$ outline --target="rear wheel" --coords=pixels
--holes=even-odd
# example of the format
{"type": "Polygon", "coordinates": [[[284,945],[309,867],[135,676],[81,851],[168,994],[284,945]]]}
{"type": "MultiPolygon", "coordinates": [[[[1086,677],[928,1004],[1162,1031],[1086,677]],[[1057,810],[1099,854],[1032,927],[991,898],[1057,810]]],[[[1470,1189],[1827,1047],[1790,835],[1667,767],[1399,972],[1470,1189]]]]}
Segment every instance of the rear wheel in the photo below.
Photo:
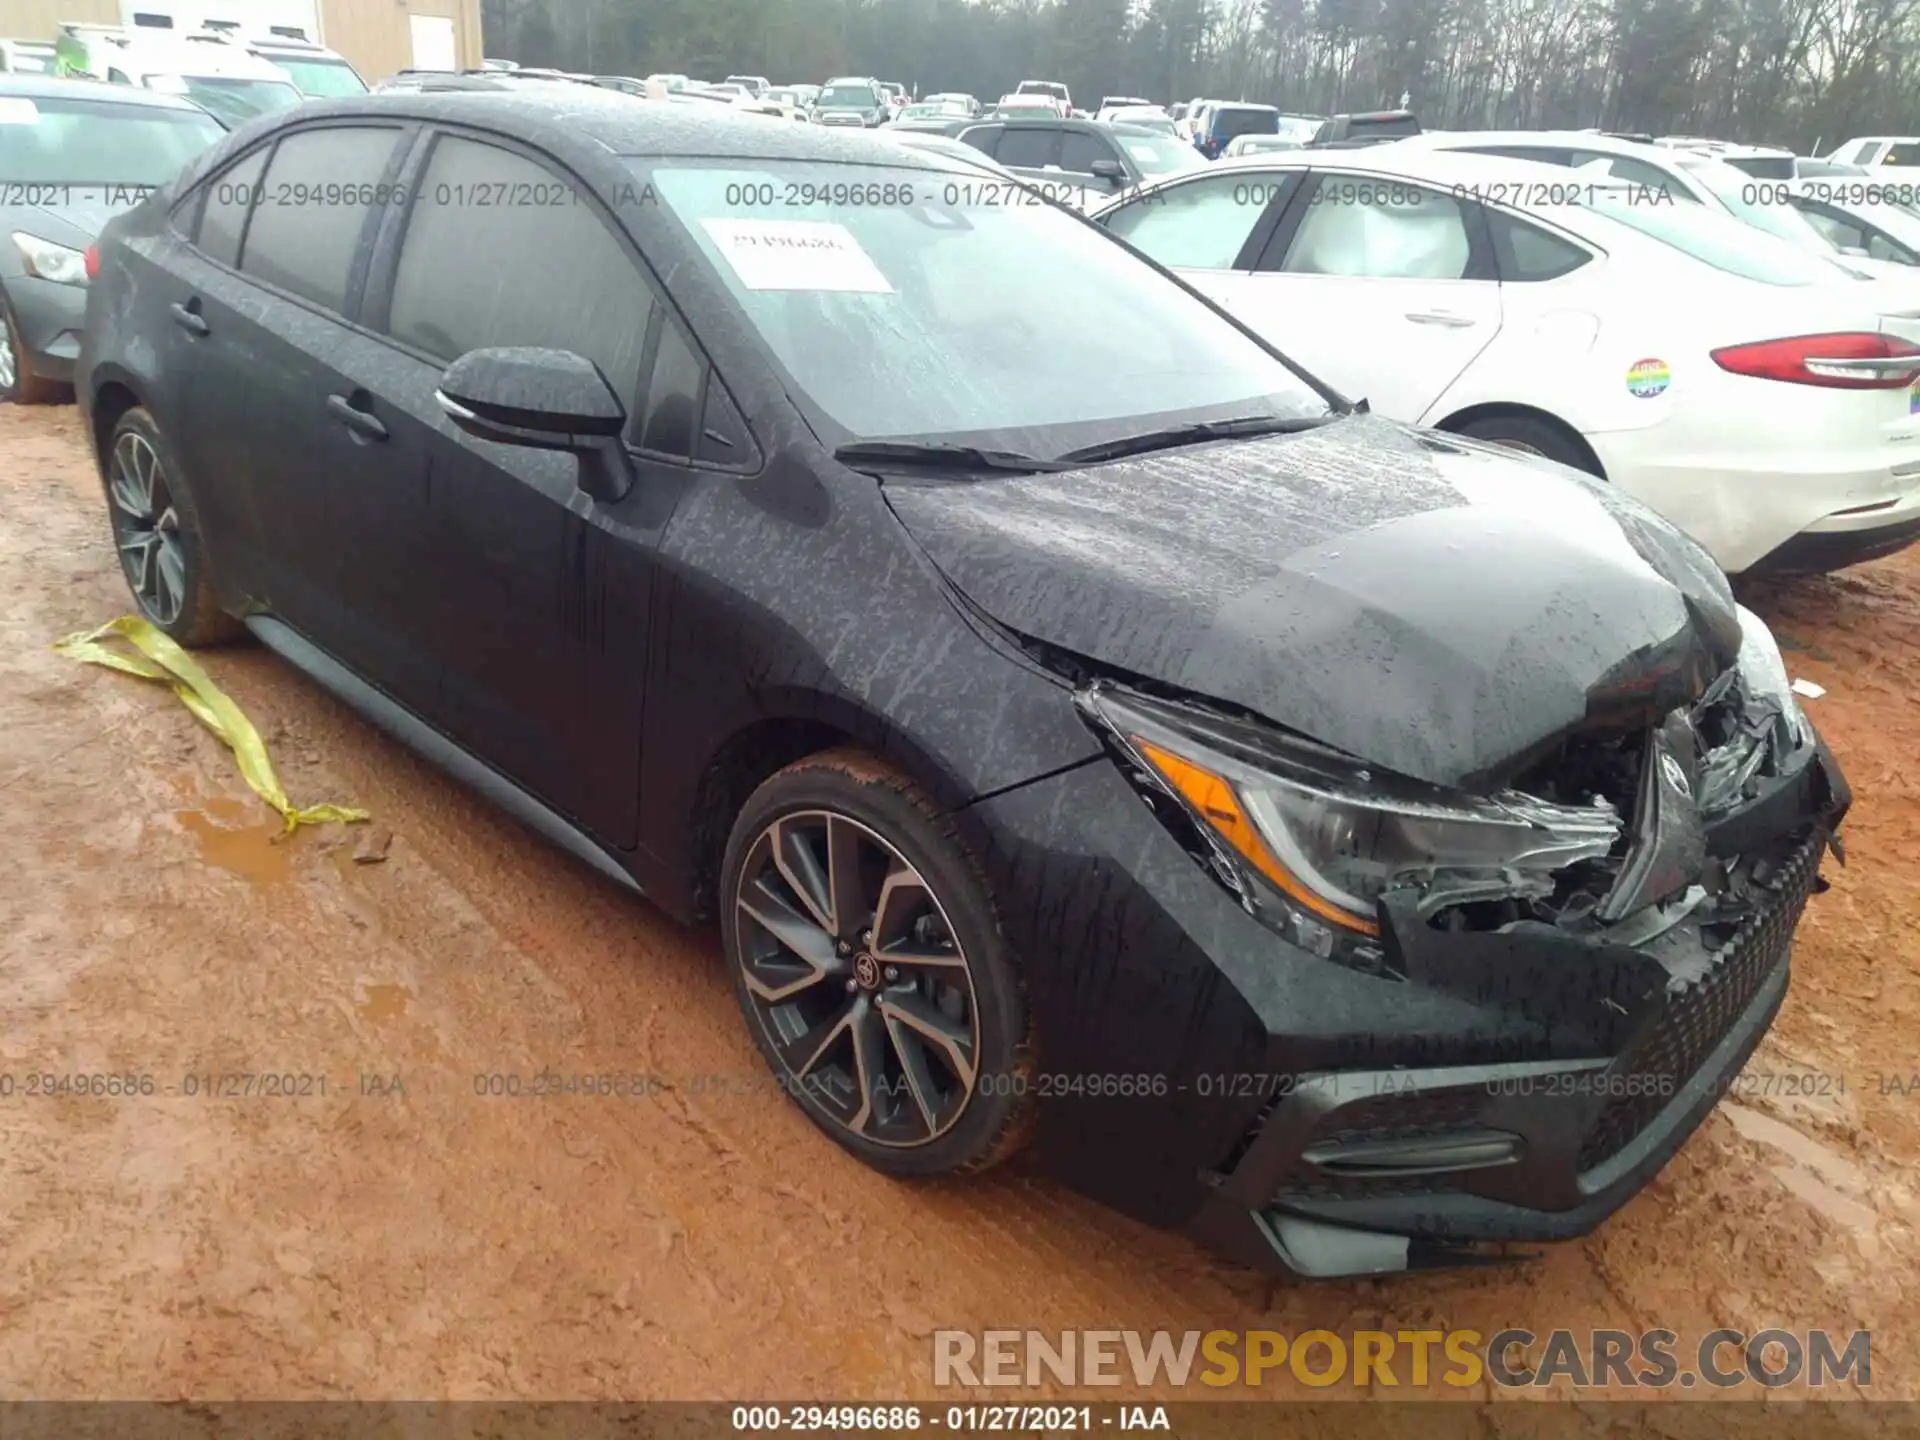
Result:
{"type": "Polygon", "coordinates": [[[24,404],[50,404],[66,397],[66,389],[57,382],[33,375],[28,367],[27,352],[11,308],[4,296],[0,296],[0,400],[24,404]]]}
{"type": "Polygon", "coordinates": [[[1549,459],[1596,476],[1604,477],[1592,454],[1573,432],[1545,418],[1527,415],[1495,415],[1471,421],[1458,427],[1458,434],[1549,459]]]}
{"type": "Polygon", "coordinates": [[[110,437],[105,482],[107,505],[116,548],[139,614],[179,643],[190,647],[216,645],[237,638],[243,627],[219,608],[195,513],[163,436],[145,408],[135,407],[119,418],[110,437]]]}
{"type": "Polygon", "coordinates": [[[744,806],[729,840],[723,871],[723,939],[748,1027],[784,1091],[837,1143],[876,1169],[909,1176],[984,1170],[1017,1148],[1025,1129],[1030,1046],[1024,997],[983,878],[951,824],[911,780],[856,750],[833,750],[800,761],[765,781],[744,806]]]}

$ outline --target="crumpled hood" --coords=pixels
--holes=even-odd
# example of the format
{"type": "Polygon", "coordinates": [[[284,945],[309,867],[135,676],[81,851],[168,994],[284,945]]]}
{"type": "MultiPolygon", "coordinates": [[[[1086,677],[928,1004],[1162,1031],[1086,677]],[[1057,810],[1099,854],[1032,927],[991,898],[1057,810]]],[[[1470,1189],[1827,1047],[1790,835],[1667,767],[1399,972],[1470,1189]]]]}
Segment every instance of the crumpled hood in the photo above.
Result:
{"type": "Polygon", "coordinates": [[[1738,654],[1741,633],[1725,578],[1701,549],[1655,515],[1600,482],[1544,460],[1359,415],[1302,434],[1184,448],[1083,470],[964,483],[888,481],[884,493],[908,531],[971,602],[1006,627],[1117,672],[1234,705],[1378,766],[1433,784],[1494,788],[1564,735],[1585,726],[1644,725],[1693,700],[1738,654]]]}

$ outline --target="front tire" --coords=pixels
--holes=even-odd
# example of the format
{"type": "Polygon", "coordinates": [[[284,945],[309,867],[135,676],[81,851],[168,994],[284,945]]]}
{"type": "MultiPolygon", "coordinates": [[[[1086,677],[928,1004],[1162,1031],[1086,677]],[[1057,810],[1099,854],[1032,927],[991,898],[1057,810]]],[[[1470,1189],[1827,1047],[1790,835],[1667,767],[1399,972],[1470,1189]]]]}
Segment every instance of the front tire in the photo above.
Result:
{"type": "Polygon", "coordinates": [[[1031,1044],[1024,994],[983,877],[952,824],[909,778],[855,749],[817,753],[777,773],[754,791],[734,823],[724,859],[721,885],[723,942],[747,1026],[782,1088],[833,1141],[876,1169],[903,1176],[969,1173],[986,1169],[1019,1148],[1029,1121],[1031,1044]]]}
{"type": "Polygon", "coordinates": [[[197,516],[170,449],[148,411],[136,406],[120,417],[109,439],[104,480],[111,531],[138,613],[181,645],[191,648],[222,644],[238,637],[243,627],[219,607],[197,516]]]}

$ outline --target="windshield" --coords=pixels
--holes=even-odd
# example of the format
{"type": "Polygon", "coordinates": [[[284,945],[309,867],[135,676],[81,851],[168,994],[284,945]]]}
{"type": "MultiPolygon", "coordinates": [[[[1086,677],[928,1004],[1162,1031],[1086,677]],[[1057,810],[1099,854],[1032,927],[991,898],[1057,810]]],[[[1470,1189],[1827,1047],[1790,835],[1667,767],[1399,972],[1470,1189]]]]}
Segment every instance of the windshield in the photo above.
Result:
{"type": "Polygon", "coordinates": [[[1775,203],[1777,186],[1758,183],[1745,173],[1715,158],[1689,157],[1678,162],[1689,176],[1710,191],[1731,213],[1749,225],[1804,249],[1833,254],[1832,244],[1791,205],[1775,203]]]}
{"type": "Polygon", "coordinates": [[[365,93],[368,88],[350,65],[343,61],[307,57],[269,56],[272,64],[288,73],[297,89],[305,96],[322,98],[350,96],[365,93]]]}
{"type": "Polygon", "coordinates": [[[60,97],[8,97],[0,101],[0,181],[63,185],[120,185],[157,186],[167,183],[191,160],[226,133],[212,117],[193,110],[60,97]]]}
{"type": "Polygon", "coordinates": [[[1115,138],[1122,144],[1133,161],[1144,174],[1154,176],[1183,173],[1189,170],[1205,167],[1208,163],[1193,146],[1170,135],[1115,132],[1115,138]]]}
{"type": "Polygon", "coordinates": [[[1767,284],[1797,286],[1831,283],[1850,274],[1828,259],[1793,243],[1760,234],[1742,221],[1697,204],[1673,200],[1661,204],[1647,199],[1644,192],[1606,188],[1593,191],[1591,209],[1723,272],[1767,284]]]}
{"type": "Polygon", "coordinates": [[[1072,214],[1043,202],[1009,203],[1005,182],[983,182],[976,171],[766,160],[727,169],[656,167],[651,186],[701,250],[787,377],[794,401],[850,438],[954,439],[1052,456],[1087,443],[1138,432],[1150,420],[1326,414],[1327,402],[1284,364],[1197,299],[1072,214]]]}
{"type": "Polygon", "coordinates": [[[171,93],[182,93],[232,127],[256,116],[296,106],[304,99],[299,91],[289,82],[223,77],[194,76],[180,78],[178,91],[172,84],[166,87],[171,93]]]}
{"type": "Polygon", "coordinates": [[[877,108],[880,99],[871,87],[848,85],[828,86],[822,91],[815,104],[823,108],[832,107],[853,108],[865,110],[877,108]]]}

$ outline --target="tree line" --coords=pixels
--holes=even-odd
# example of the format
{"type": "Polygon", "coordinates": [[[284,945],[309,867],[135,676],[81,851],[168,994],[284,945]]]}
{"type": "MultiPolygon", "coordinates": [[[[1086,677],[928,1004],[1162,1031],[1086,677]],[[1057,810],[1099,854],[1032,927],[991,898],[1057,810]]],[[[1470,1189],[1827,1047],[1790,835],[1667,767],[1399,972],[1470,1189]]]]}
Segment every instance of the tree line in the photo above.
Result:
{"type": "Polygon", "coordinates": [[[1164,102],[1195,97],[1256,100],[1312,115],[1393,107],[1405,99],[1429,128],[1585,127],[1696,135],[1824,150],[1853,135],[1912,131],[1920,114],[1920,0],[483,0],[487,52],[529,64],[606,74],[687,73],[707,80],[745,72],[796,83],[855,73],[902,82],[920,94],[959,89],[990,101],[1028,77],[1064,80],[1082,105],[1122,92],[1164,102]]]}

